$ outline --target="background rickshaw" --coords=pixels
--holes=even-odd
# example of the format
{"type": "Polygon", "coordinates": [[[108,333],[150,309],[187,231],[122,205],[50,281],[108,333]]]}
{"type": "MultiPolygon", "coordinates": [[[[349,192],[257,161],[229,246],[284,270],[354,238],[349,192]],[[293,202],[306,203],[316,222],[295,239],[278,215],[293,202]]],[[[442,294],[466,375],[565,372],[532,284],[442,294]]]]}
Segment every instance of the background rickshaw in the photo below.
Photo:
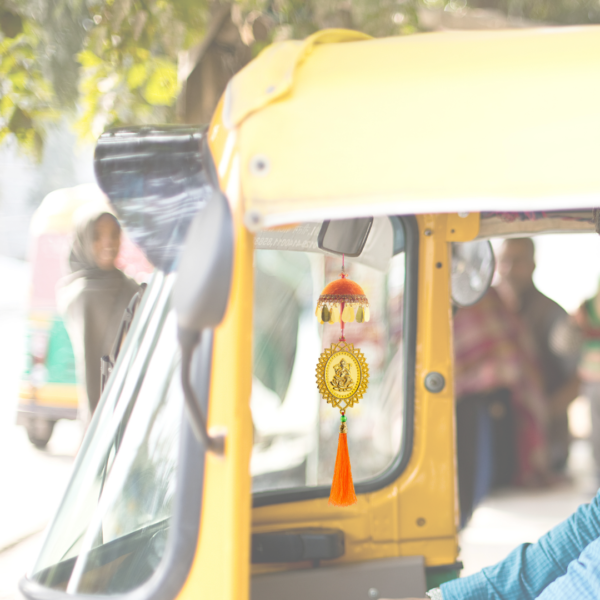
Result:
{"type": "MultiPolygon", "coordinates": [[[[56,304],[56,286],[59,280],[68,273],[68,260],[74,216],[82,206],[92,204],[109,207],[105,196],[96,185],[81,185],[76,187],[57,190],[47,195],[33,215],[30,228],[31,242],[30,250],[31,272],[31,284],[29,302],[25,369],[21,380],[17,410],[17,424],[24,426],[30,441],[38,448],[44,448],[50,440],[56,422],[60,419],[76,419],[78,411],[78,397],[74,358],[71,343],[56,304]]],[[[119,267],[138,280],[144,279],[150,271],[151,267],[138,249],[124,235],[118,261],[119,267]]]]}
{"type": "Polygon", "coordinates": [[[274,44],[231,80],[208,129],[155,127],[115,130],[100,137],[95,159],[97,178],[133,238],[157,267],[78,457],[73,478],[33,568],[20,587],[27,599],[55,599],[85,594],[143,598],[379,598],[423,595],[426,589],[458,575],[451,300],[452,244],[503,236],[596,229],[597,175],[600,29],[577,29],[433,34],[376,40],[352,31],[322,31],[303,41],[274,44]],[[325,221],[374,219],[365,243],[348,267],[374,297],[372,321],[359,340],[369,351],[374,383],[351,418],[355,429],[350,439],[358,503],[344,508],[328,506],[333,424],[312,388],[314,365],[328,335],[308,312],[325,281],[338,269],[343,246],[324,246],[319,240],[325,221]]]}

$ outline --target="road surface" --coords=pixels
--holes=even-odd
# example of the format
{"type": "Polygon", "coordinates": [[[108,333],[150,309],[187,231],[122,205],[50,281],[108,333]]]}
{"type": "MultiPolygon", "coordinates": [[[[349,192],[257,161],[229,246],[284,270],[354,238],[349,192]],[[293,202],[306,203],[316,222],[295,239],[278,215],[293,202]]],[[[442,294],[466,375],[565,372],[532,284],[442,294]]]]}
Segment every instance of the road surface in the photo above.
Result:
{"type": "Polygon", "coordinates": [[[29,443],[24,429],[15,425],[15,414],[19,377],[23,367],[25,332],[25,312],[29,282],[28,264],[16,260],[0,257],[0,326],[2,334],[0,348],[0,483],[0,599],[17,598],[16,591],[17,581],[31,564],[41,537],[40,533],[48,523],[60,499],[69,479],[73,461],[81,440],[82,432],[78,423],[61,421],[57,426],[46,451],[37,450],[29,443]]]}

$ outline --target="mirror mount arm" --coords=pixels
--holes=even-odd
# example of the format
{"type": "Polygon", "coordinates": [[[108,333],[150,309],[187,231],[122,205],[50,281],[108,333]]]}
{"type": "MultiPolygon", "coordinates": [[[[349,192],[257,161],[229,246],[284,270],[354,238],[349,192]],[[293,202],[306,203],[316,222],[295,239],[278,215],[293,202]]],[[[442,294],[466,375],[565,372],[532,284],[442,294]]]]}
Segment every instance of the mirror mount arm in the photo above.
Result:
{"type": "Polygon", "coordinates": [[[181,382],[185,400],[193,431],[197,439],[202,441],[207,451],[211,452],[219,456],[223,456],[225,452],[225,435],[209,435],[207,428],[207,421],[191,383],[191,364],[194,351],[200,342],[201,336],[200,332],[188,330],[180,327],[178,330],[178,337],[181,349],[182,358],[181,373],[181,382]]]}
{"type": "Polygon", "coordinates": [[[234,238],[233,220],[227,199],[216,189],[213,195],[195,217],[188,230],[185,246],[180,257],[177,279],[174,286],[172,301],[177,314],[178,334],[182,357],[181,380],[189,419],[197,439],[203,442],[207,451],[223,456],[225,449],[224,437],[210,436],[207,430],[206,409],[200,404],[191,382],[191,365],[194,351],[200,342],[202,332],[215,329],[223,320],[228,302],[232,279],[234,238]]]}

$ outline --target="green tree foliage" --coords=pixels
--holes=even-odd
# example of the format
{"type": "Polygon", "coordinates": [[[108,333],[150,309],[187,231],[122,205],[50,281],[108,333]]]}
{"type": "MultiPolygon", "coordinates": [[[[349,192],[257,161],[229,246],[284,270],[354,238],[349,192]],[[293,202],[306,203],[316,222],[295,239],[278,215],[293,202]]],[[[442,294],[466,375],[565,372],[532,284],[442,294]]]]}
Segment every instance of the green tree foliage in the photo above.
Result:
{"type": "Polygon", "coordinates": [[[489,8],[497,10],[513,18],[523,18],[534,22],[564,25],[572,25],[600,23],[600,2],[588,0],[469,0],[468,5],[477,8],[489,8]]]}
{"type": "MultiPolygon", "coordinates": [[[[77,127],[83,136],[97,136],[105,127],[148,122],[167,122],[175,120],[174,107],[178,92],[177,66],[179,54],[201,40],[209,24],[214,0],[2,0],[0,7],[0,144],[6,137],[15,137],[25,150],[40,153],[46,125],[68,111],[77,115],[77,127]]],[[[377,37],[412,33],[420,30],[419,13],[424,9],[459,11],[471,8],[496,10],[511,18],[558,24],[600,23],[600,2],[596,0],[234,0],[232,15],[242,37],[255,55],[273,40],[304,37],[323,27],[342,27],[358,29],[377,37]]]]}
{"type": "Polygon", "coordinates": [[[207,3],[197,0],[179,0],[171,2],[163,0],[96,0],[90,4],[89,32],[83,49],[78,56],[81,67],[81,89],[84,111],[79,123],[81,133],[99,135],[97,124],[110,126],[154,121],[167,122],[174,120],[173,105],[178,92],[177,75],[177,54],[200,40],[204,32],[209,13],[207,3]]]}
{"type": "Polygon", "coordinates": [[[82,135],[98,135],[105,126],[146,122],[173,121],[173,105],[177,95],[177,54],[201,39],[209,16],[208,0],[21,0],[11,5],[5,4],[0,11],[0,141],[8,136],[15,136],[22,147],[29,151],[39,153],[43,139],[45,126],[66,112],[77,113],[77,126],[82,135]]]}

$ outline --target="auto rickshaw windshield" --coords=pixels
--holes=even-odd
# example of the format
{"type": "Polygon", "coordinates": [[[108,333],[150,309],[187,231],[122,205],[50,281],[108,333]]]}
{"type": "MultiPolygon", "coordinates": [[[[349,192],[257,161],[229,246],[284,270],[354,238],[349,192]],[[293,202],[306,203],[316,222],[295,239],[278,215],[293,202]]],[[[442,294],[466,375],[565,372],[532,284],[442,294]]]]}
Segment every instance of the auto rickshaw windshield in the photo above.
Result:
{"type": "Polygon", "coordinates": [[[48,587],[73,593],[118,593],[137,587],[155,571],[164,553],[169,519],[172,513],[178,453],[182,398],[178,377],[174,377],[179,361],[176,342],[174,313],[167,308],[173,277],[156,272],[138,311],[138,315],[91,426],[66,495],[52,525],[30,576],[32,580],[48,587]],[[111,564],[109,576],[97,577],[98,568],[111,564]]]}

